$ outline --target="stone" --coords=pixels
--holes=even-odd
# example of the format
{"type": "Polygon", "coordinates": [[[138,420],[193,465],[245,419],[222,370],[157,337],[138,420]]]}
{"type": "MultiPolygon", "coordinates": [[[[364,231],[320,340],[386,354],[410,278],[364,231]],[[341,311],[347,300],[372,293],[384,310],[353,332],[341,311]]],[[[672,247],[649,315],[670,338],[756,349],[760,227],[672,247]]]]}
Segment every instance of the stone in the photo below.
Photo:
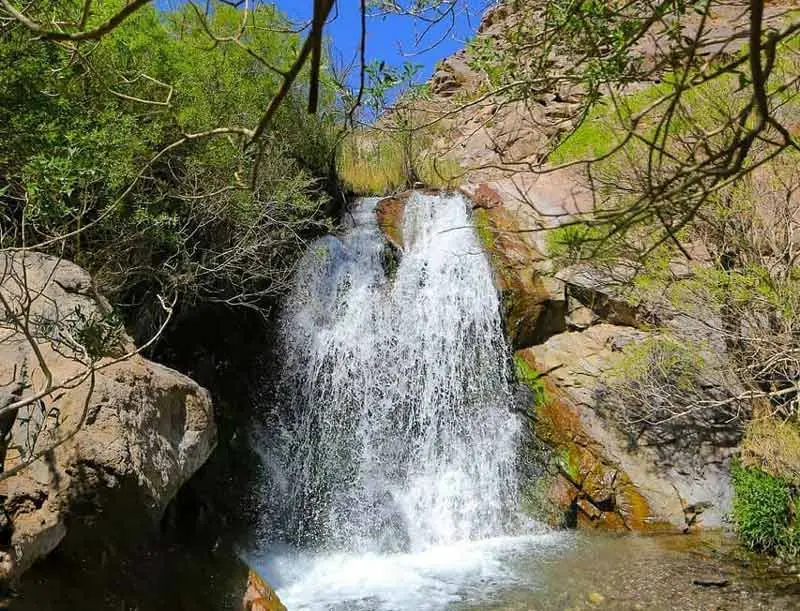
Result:
{"type": "Polygon", "coordinates": [[[81,377],[87,370],[76,353],[58,341],[58,333],[79,332],[71,320],[95,320],[109,311],[107,303],[95,293],[89,274],[70,262],[36,252],[4,252],[0,269],[12,270],[1,279],[0,290],[13,309],[21,293],[23,270],[28,293],[40,296],[32,304],[31,317],[41,322],[35,347],[8,323],[0,325],[5,340],[0,345],[0,380],[15,380],[30,388],[44,388],[46,378],[33,349],[37,348],[56,385],[71,378],[77,380],[14,413],[0,487],[8,537],[0,551],[7,560],[0,581],[13,579],[57,547],[80,552],[81,546],[93,544],[103,546],[144,537],[148,531],[154,532],[167,505],[184,482],[204,463],[216,444],[216,429],[209,393],[185,375],[132,354],[133,342],[123,332],[96,364],[94,376],[81,377]],[[29,460],[47,447],[53,448],[34,461],[29,460]]]}
{"type": "Polygon", "coordinates": [[[243,611],[286,611],[286,607],[282,603],[274,591],[261,577],[257,572],[250,570],[248,577],[247,586],[242,602],[243,611]]]}
{"type": "Polygon", "coordinates": [[[597,592],[592,592],[587,597],[589,602],[595,605],[600,605],[604,603],[606,599],[603,595],[597,592]]]}
{"type": "Polygon", "coordinates": [[[570,303],[568,312],[566,318],[567,326],[571,329],[583,330],[595,323],[599,319],[590,308],[582,305],[575,305],[570,303]]]}
{"type": "Polygon", "coordinates": [[[378,226],[389,243],[397,249],[402,250],[404,245],[403,238],[403,218],[408,194],[389,197],[380,200],[376,206],[376,214],[378,226]]]}
{"type": "Polygon", "coordinates": [[[548,373],[545,378],[550,404],[537,408],[536,435],[553,448],[557,455],[568,457],[572,478],[579,486],[578,496],[588,499],[605,513],[618,515],[633,530],[669,529],[681,532],[690,529],[722,526],[731,503],[729,464],[741,436],[740,423],[733,421],[714,427],[714,438],[698,436],[697,430],[708,430],[704,421],[678,421],[669,428],[651,427],[634,447],[617,414],[599,409],[598,403],[605,380],[624,356],[626,348],[652,337],[654,333],[629,327],[599,323],[586,329],[558,334],[543,343],[516,353],[535,370],[548,373]]]}
{"type": "Polygon", "coordinates": [[[485,185],[472,195],[478,202],[473,211],[473,222],[492,265],[496,284],[503,297],[504,317],[507,334],[516,349],[530,346],[566,329],[565,302],[562,283],[541,273],[533,263],[544,259],[514,218],[501,203],[502,196],[485,185]]]}
{"type": "MultiPolygon", "coordinates": [[[[626,298],[622,288],[630,282],[635,269],[628,267],[620,267],[610,270],[597,268],[582,264],[561,270],[555,276],[566,284],[571,311],[582,306],[587,309],[597,318],[612,324],[628,326],[640,326],[646,322],[646,318],[640,308],[631,304],[626,298]]],[[[588,316],[583,314],[584,319],[588,316]]]]}
{"type": "Polygon", "coordinates": [[[712,575],[710,576],[703,576],[694,578],[692,582],[694,585],[706,587],[724,587],[730,585],[730,580],[722,576],[716,576],[712,575]]]}
{"type": "Polygon", "coordinates": [[[480,183],[474,193],[468,196],[472,198],[473,202],[473,209],[478,208],[491,209],[502,205],[502,200],[497,191],[493,189],[486,183],[480,183]]]}
{"type": "MultiPolygon", "coordinates": [[[[535,413],[531,424],[533,437],[552,449],[557,460],[558,476],[550,479],[547,497],[563,511],[564,522],[570,523],[569,516],[577,509],[577,526],[587,529],[654,531],[677,530],[653,511],[643,493],[613,459],[582,420],[580,411],[564,400],[564,394],[553,382],[554,371],[543,378],[547,400],[533,407],[535,413]],[[596,498],[597,506],[591,500],[596,498]]],[[[542,371],[535,360],[534,348],[516,352],[516,358],[523,358],[531,368],[542,371]]]]}

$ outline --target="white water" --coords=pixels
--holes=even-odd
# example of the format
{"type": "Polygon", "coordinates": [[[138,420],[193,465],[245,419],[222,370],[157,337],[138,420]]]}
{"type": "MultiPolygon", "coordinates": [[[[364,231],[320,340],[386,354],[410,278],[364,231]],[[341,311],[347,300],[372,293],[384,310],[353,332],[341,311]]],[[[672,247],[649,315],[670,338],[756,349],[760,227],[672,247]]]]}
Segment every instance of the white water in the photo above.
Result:
{"type": "Polygon", "coordinates": [[[501,560],[518,549],[549,545],[550,535],[511,537],[527,530],[518,517],[516,460],[520,424],[511,411],[507,347],[503,338],[499,302],[490,267],[469,220],[467,204],[459,194],[445,197],[414,194],[406,206],[403,227],[405,247],[392,279],[386,271],[386,245],[375,223],[375,199],[363,199],[352,215],[352,227],[340,237],[325,237],[312,246],[301,265],[282,320],[282,355],[285,359],[278,394],[280,420],[271,439],[273,479],[270,492],[275,510],[270,527],[292,548],[268,546],[257,555],[257,561],[290,609],[405,609],[444,608],[458,600],[468,600],[473,585],[514,582],[501,560]]]}

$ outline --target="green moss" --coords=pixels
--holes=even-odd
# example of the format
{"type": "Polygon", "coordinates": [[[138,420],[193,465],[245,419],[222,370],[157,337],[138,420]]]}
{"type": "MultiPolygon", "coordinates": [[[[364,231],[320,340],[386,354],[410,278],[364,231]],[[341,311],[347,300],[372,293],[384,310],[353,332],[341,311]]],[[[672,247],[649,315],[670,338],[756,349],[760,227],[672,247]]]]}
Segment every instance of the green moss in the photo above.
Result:
{"type": "Polygon", "coordinates": [[[489,215],[487,210],[483,209],[478,209],[473,212],[473,224],[480,240],[485,250],[490,253],[494,252],[496,246],[494,233],[490,225],[489,215]]]}
{"type": "Polygon", "coordinates": [[[559,456],[559,462],[562,469],[572,480],[574,482],[580,482],[580,465],[573,458],[568,448],[564,447],[559,456]]]}
{"type": "Polygon", "coordinates": [[[547,392],[541,374],[527,362],[522,355],[518,354],[514,356],[515,371],[517,380],[527,386],[532,392],[534,396],[534,408],[547,403],[548,399],[547,392]]]}
{"type": "Polygon", "coordinates": [[[553,484],[553,478],[547,474],[527,481],[520,491],[520,507],[523,513],[531,517],[542,521],[552,527],[557,528],[567,526],[567,513],[553,501],[549,493],[550,488],[553,484]]]}
{"type": "Polygon", "coordinates": [[[784,479],[772,476],[756,468],[744,467],[735,462],[731,470],[734,489],[733,516],[739,536],[747,546],[755,550],[778,554],[787,557],[796,557],[800,552],[800,526],[797,514],[800,494],[797,489],[784,479]]]}

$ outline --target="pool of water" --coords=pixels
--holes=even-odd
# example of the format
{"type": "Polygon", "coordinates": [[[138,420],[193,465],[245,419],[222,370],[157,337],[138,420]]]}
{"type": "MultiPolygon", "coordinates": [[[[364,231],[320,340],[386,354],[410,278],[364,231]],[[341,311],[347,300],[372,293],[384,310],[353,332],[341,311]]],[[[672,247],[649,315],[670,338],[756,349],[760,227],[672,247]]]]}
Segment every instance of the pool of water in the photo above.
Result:
{"type": "Polygon", "coordinates": [[[369,554],[312,554],[272,548],[253,555],[250,561],[274,587],[290,611],[487,610],[572,609],[800,609],[800,569],[742,553],[729,538],[720,535],[639,537],[635,536],[582,535],[574,532],[556,532],[522,537],[499,538],[432,548],[415,553],[385,555],[369,554]]]}
{"type": "Polygon", "coordinates": [[[505,591],[528,587],[533,590],[542,587],[536,575],[517,570],[526,558],[555,559],[575,543],[574,537],[561,534],[543,534],[525,537],[503,537],[443,546],[434,546],[416,553],[380,554],[313,554],[274,549],[253,557],[252,563],[275,588],[285,605],[292,610],[320,611],[324,610],[385,611],[397,609],[413,609],[423,611],[456,608],[473,608],[464,604],[475,603],[480,609],[487,604],[502,601],[505,591]]]}
{"type": "MultiPolygon", "coordinates": [[[[587,610],[594,609],[646,610],[800,609],[800,566],[743,552],[732,538],[720,534],[657,537],[590,535],[573,532],[552,532],[521,537],[502,538],[438,547],[411,554],[309,554],[271,547],[245,556],[276,589],[289,611],[313,610],[350,611],[409,611],[428,610],[471,611],[587,610]]],[[[248,569],[221,546],[206,548],[172,548],[146,551],[118,562],[68,563],[57,554],[27,573],[10,602],[10,608],[23,611],[74,610],[201,611],[240,610],[248,569]]]]}

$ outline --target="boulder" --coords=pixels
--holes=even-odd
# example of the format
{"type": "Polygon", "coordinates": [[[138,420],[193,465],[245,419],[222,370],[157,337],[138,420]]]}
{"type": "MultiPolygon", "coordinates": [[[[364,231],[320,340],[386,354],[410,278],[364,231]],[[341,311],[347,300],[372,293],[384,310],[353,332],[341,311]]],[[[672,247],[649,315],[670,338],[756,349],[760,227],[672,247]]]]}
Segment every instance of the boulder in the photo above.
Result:
{"type": "Polygon", "coordinates": [[[432,93],[446,98],[463,89],[470,90],[474,89],[480,81],[480,75],[469,66],[464,49],[459,51],[440,62],[430,79],[430,89],[432,93]]]}
{"type": "MultiPolygon", "coordinates": [[[[730,509],[731,497],[729,462],[741,437],[740,418],[709,422],[710,415],[701,411],[662,425],[656,424],[643,429],[633,444],[620,414],[600,406],[605,383],[629,348],[654,334],[626,326],[599,323],[581,331],[558,334],[543,343],[516,353],[532,370],[543,372],[547,391],[547,400],[531,409],[534,434],[552,448],[557,459],[557,478],[565,479],[573,486],[570,502],[577,506],[579,524],[636,530],[668,529],[684,531],[701,527],[719,527],[730,509]]],[[[555,482],[556,497],[563,499],[563,482],[555,482]]],[[[712,396],[714,391],[710,385],[707,391],[712,396]]]]}
{"type": "Polygon", "coordinates": [[[57,547],[80,554],[83,547],[96,544],[102,548],[142,538],[154,531],[169,501],[212,452],[216,442],[216,430],[209,393],[186,376],[134,354],[133,342],[114,321],[107,303],[96,294],[89,274],[70,262],[36,252],[14,251],[0,254],[0,336],[0,381],[6,393],[0,408],[6,407],[0,487],[4,523],[0,551],[4,559],[2,581],[13,579],[57,547]],[[11,405],[46,388],[48,376],[53,379],[52,389],[38,400],[13,410],[11,405]]]}
{"type": "Polygon", "coordinates": [[[376,214],[378,226],[388,242],[396,249],[402,250],[403,246],[403,222],[405,207],[409,194],[400,194],[402,195],[388,197],[379,201],[376,206],[376,214]]]}
{"type": "Polygon", "coordinates": [[[572,321],[576,327],[585,327],[588,319],[605,321],[612,324],[637,327],[648,323],[647,312],[626,300],[625,287],[630,287],[636,268],[617,266],[611,269],[603,269],[583,264],[560,270],[554,276],[565,284],[572,321]],[[593,313],[592,317],[581,310],[581,306],[593,313]]]}

